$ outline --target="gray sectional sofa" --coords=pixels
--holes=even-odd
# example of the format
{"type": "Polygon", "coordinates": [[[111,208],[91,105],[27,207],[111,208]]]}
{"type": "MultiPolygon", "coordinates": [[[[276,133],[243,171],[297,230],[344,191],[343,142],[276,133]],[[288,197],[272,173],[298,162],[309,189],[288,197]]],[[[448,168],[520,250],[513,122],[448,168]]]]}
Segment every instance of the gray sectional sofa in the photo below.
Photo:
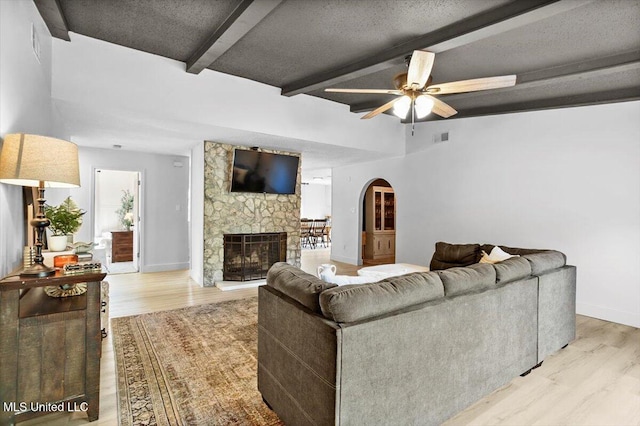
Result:
{"type": "Polygon", "coordinates": [[[337,286],[322,281],[286,263],[275,264],[268,273],[267,285],[259,288],[258,387],[265,401],[287,425],[434,425],[439,424],[517,376],[540,364],[547,356],[565,346],[575,338],[575,307],[576,267],[566,265],[565,254],[551,250],[531,250],[501,247],[509,253],[520,255],[495,264],[477,263],[481,250],[490,250],[491,246],[437,243],[429,272],[403,275],[368,284],[337,286]]]}

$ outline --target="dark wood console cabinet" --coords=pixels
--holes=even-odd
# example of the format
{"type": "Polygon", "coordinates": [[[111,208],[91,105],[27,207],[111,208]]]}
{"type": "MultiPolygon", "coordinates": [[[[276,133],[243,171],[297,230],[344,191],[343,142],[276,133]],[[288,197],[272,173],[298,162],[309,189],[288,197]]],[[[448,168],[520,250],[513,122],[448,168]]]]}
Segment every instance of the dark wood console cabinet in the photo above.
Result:
{"type": "Polygon", "coordinates": [[[89,421],[97,420],[99,413],[100,359],[101,353],[100,300],[100,284],[106,273],[90,273],[74,275],[63,275],[58,271],[54,276],[42,278],[21,278],[17,276],[10,276],[0,281],[0,402],[3,406],[0,412],[0,425],[12,425],[19,421],[51,413],[46,407],[53,405],[66,411],[87,411],[89,421]],[[87,282],[87,292],[82,295],[63,298],[51,298],[44,293],[43,287],[76,283],[87,282]],[[40,407],[33,411],[32,406],[40,407]]]}
{"type": "Polygon", "coordinates": [[[133,261],[133,231],[112,231],[112,262],[122,262],[133,261]]]}

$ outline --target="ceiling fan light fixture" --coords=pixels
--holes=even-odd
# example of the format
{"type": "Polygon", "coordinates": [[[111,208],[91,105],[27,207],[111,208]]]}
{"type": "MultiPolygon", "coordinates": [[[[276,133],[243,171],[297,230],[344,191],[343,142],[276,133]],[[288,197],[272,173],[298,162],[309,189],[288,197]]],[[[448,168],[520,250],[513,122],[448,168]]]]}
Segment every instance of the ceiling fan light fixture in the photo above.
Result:
{"type": "Polygon", "coordinates": [[[423,118],[430,114],[434,105],[434,101],[430,98],[426,96],[421,95],[416,98],[415,103],[415,108],[416,116],[419,120],[423,118]]]}
{"type": "Polygon", "coordinates": [[[393,114],[402,119],[406,118],[408,112],[411,106],[411,97],[405,95],[395,102],[392,110],[393,114]]]}

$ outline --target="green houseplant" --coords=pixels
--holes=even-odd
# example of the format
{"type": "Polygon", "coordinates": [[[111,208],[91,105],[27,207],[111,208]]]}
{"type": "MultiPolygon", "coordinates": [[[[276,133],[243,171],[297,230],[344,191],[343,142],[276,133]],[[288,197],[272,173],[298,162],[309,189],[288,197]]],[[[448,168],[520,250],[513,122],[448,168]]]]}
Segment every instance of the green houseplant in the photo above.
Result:
{"type": "Polygon", "coordinates": [[[121,198],[121,206],[116,212],[118,215],[120,223],[124,229],[128,231],[131,230],[131,226],[133,225],[133,212],[134,198],[129,190],[122,190],[123,194],[121,198]]]}
{"type": "Polygon", "coordinates": [[[45,205],[45,216],[50,222],[49,228],[51,232],[52,236],[49,243],[49,249],[52,251],[61,251],[65,249],[70,235],[72,240],[73,233],[77,232],[82,224],[82,217],[86,212],[78,207],[71,197],[67,197],[59,206],[45,205]]]}

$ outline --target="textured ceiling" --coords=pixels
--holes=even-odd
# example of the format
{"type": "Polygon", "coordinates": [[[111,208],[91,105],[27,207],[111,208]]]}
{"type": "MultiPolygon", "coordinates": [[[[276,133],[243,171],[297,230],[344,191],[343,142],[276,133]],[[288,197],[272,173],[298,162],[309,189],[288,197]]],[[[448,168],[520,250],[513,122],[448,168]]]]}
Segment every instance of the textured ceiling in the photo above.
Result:
{"type": "Polygon", "coordinates": [[[428,2],[416,0],[408,1],[377,1],[296,0],[283,3],[257,25],[231,49],[208,68],[248,78],[279,87],[296,80],[364,58],[375,55],[384,47],[399,45],[425,33],[455,23],[461,16],[465,17],[508,2],[508,0],[470,1],[453,0],[428,2]],[[421,13],[428,4],[428,13],[421,13]],[[259,71],[254,68],[260,63],[259,71]]]}
{"type": "Polygon", "coordinates": [[[213,28],[217,28],[235,8],[238,2],[234,0],[161,0],[157,1],[147,0],[59,0],[61,11],[68,24],[69,31],[128,47],[185,62],[191,53],[204,43],[213,28]]]}
{"type": "Polygon", "coordinates": [[[205,68],[253,80],[277,87],[287,96],[303,93],[350,105],[352,112],[368,111],[393,98],[387,95],[341,94],[323,92],[326,87],[359,88],[392,88],[393,75],[406,70],[403,58],[415,49],[428,49],[437,53],[432,73],[433,83],[517,73],[521,88],[501,89],[479,94],[443,95],[443,99],[459,111],[458,117],[546,108],[640,99],[640,0],[253,0],[34,0],[55,37],[68,38],[69,31],[184,62],[188,71],[196,74],[205,68]]]}

